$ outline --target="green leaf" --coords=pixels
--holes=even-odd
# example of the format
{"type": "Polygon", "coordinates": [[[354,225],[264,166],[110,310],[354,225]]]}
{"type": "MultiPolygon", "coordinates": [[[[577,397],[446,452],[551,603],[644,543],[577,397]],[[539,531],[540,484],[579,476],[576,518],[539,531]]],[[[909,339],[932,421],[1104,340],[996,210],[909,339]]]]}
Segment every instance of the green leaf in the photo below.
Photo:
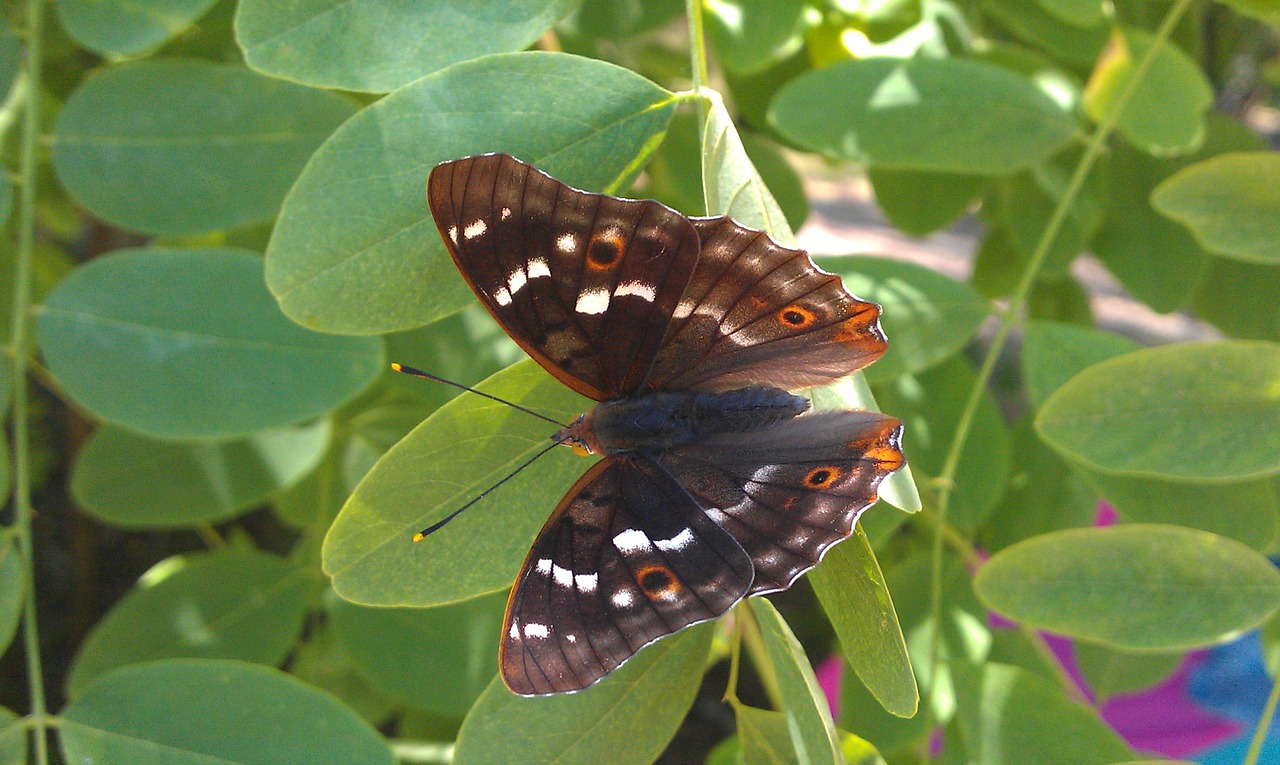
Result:
{"type": "Polygon", "coordinates": [[[1093,526],[1097,513],[1097,492],[1039,439],[1034,430],[1030,417],[1023,417],[1013,427],[1011,433],[1012,465],[1008,487],[1000,503],[982,526],[980,536],[983,549],[991,554],[1021,540],[1065,528],[1093,526]]]}
{"type": "Polygon", "coordinates": [[[1060,688],[1034,674],[1012,666],[990,664],[971,670],[962,685],[962,702],[959,708],[963,737],[974,761],[989,765],[1102,765],[1135,757],[1134,752],[1094,711],[1065,699],[1060,688]]]}
{"type": "Polygon", "coordinates": [[[1064,455],[1107,473],[1188,480],[1229,481],[1271,475],[1280,469],[1280,345],[1259,342],[1227,341],[1183,343],[1141,350],[1091,366],[1057,390],[1039,410],[1035,427],[1044,440],[1064,455]]]}
{"type": "Polygon", "coordinates": [[[840,641],[844,655],[859,678],[890,713],[902,717],[912,717],[918,709],[919,696],[902,632],[881,570],[863,528],[859,524],[850,539],[828,550],[821,564],[809,574],[809,580],[840,641]]]}
{"type": "MultiPolygon", "coordinates": [[[[978,375],[967,359],[956,356],[915,376],[903,375],[891,384],[877,387],[877,395],[886,411],[904,422],[903,450],[915,472],[932,477],[940,475],[958,420],[978,375]]],[[[1009,433],[993,400],[984,392],[968,440],[959,460],[951,502],[949,522],[965,529],[975,529],[999,502],[1004,491],[1010,467],[1009,433]]]]}
{"type": "MultiPolygon", "coordinates": [[[[998,212],[1000,223],[1009,236],[1009,240],[1020,257],[1022,268],[1029,263],[1059,203],[1079,153],[1070,151],[1032,169],[1003,180],[995,189],[999,197],[998,212]]],[[[1044,259],[1040,276],[1044,280],[1058,279],[1067,275],[1070,264],[1081,251],[1101,220],[1101,202],[1100,174],[1096,169],[1089,176],[1067,213],[1044,259]]]]}
{"type": "Polygon", "coordinates": [[[1137,653],[1120,651],[1080,641],[1073,646],[1073,653],[1077,667],[1095,695],[1099,706],[1112,696],[1136,692],[1152,687],[1171,674],[1179,667],[1184,657],[1179,653],[1137,653]]]}
{"type": "Polygon", "coordinates": [[[1086,469],[1088,479],[1125,521],[1141,523],[1167,523],[1203,530],[1239,541],[1261,552],[1269,551],[1280,530],[1280,509],[1273,480],[1267,479],[1225,484],[1184,483],[1110,474],[1086,469]]]}
{"type": "Polygon", "coordinates": [[[889,381],[903,374],[916,373],[937,365],[961,350],[990,312],[989,303],[965,283],[958,282],[931,269],[889,258],[860,256],[822,258],[821,266],[841,275],[849,291],[882,307],[881,321],[889,342],[886,354],[863,372],[872,384],[889,381]]]}
{"type": "Polygon", "coordinates": [[[290,661],[288,669],[291,674],[326,691],[357,712],[368,722],[376,726],[385,724],[403,705],[364,678],[341,644],[332,635],[333,630],[326,625],[310,629],[306,641],[299,646],[290,661]]]}
{"type": "Polygon", "coordinates": [[[322,419],[311,424],[260,432],[247,438],[216,442],[178,442],[154,440],[108,424],[98,429],[79,452],[72,470],[71,491],[78,504],[101,521],[128,528],[179,528],[225,520],[258,505],[275,493],[293,486],[318,465],[332,437],[328,420],[322,419]]]}
{"type": "Polygon", "coordinates": [[[1027,303],[1027,315],[1029,319],[1067,322],[1087,326],[1094,325],[1089,294],[1080,282],[1072,276],[1067,275],[1059,279],[1035,281],[1027,303]]]}
{"type": "MultiPolygon", "coordinates": [[[[1118,118],[1117,130],[1134,145],[1153,155],[1177,154],[1195,150],[1205,139],[1204,113],[1212,105],[1213,91],[1197,63],[1167,40],[1162,45],[1118,118]]],[[[1116,30],[1099,59],[1084,93],[1084,110],[1096,122],[1101,123],[1116,107],[1119,98],[1133,80],[1136,67],[1156,41],[1149,33],[1134,29],[1116,30]]]]}
{"type": "Polygon", "coordinates": [[[1224,3],[1240,13],[1263,21],[1275,27],[1280,27],[1280,4],[1273,0],[1224,0],[1224,3]]]}
{"type": "MultiPolygon", "coordinates": [[[[567,489],[591,465],[565,449],[555,449],[439,532],[414,545],[412,535],[476,497],[546,446],[554,428],[525,414],[477,396],[461,396],[442,407],[382,457],[353,494],[330,529],[324,543],[324,568],[339,595],[358,604],[392,606],[430,606],[453,602],[511,586],[534,537],[567,489]]],[[[492,376],[478,388],[565,422],[584,410],[587,402],[541,370],[530,359],[492,376]]]]}
{"type": "Polygon", "coordinates": [[[447,253],[428,211],[424,190],[429,170],[439,162],[481,152],[506,150],[575,187],[615,192],[633,179],[665,130],[674,109],[673,94],[627,70],[603,62],[561,54],[532,52],[490,56],[459,64],[418,80],[360,112],[318,150],[286,200],[267,252],[267,282],[287,315],[305,326],[341,333],[378,333],[420,326],[457,311],[473,298],[447,253]]]}
{"type": "Polygon", "coordinates": [[[1038,407],[1054,392],[1078,373],[1095,364],[1142,348],[1137,342],[1126,337],[1094,328],[1051,321],[1034,320],[1027,323],[1024,329],[1022,359],[1023,374],[1031,402],[1038,407]]]}
{"type": "Polygon", "coordinates": [[[73,92],[62,109],[50,139],[54,170],[70,194],[93,214],[113,224],[151,234],[172,235],[197,234],[271,220],[309,156],[356,108],[344,97],[261,76],[242,67],[194,60],[156,59],[106,67],[73,92]]]}
{"type": "Polygon", "coordinates": [[[726,215],[746,226],[768,232],[776,242],[789,246],[794,244],[794,234],[785,216],[749,158],[732,120],[720,98],[715,94],[711,98],[701,150],[706,211],[711,214],[726,215]]]}
{"type": "Polygon", "coordinates": [[[1092,27],[1104,21],[1105,15],[1102,3],[1097,0],[1037,0],[1040,6],[1051,14],[1074,26],[1081,27],[1092,27]]]}
{"type": "Polygon", "coordinates": [[[68,678],[68,695],[79,698],[96,679],[118,667],[159,659],[182,657],[236,659],[270,665],[279,664],[293,647],[300,632],[313,585],[305,571],[276,556],[252,550],[233,551],[172,557],[157,564],[139,580],[138,586],[120,601],[96,624],[81,647],[68,678]]]}
{"type": "Polygon", "coordinates": [[[387,3],[374,0],[355,0],[339,3],[320,1],[281,3],[274,0],[243,0],[238,7],[235,25],[236,38],[250,66],[266,74],[314,86],[357,91],[388,92],[444,67],[488,54],[519,51],[528,46],[578,5],[574,0],[441,0],[429,3],[387,3]]]}
{"type": "Polygon", "coordinates": [[[794,748],[800,762],[809,763],[840,763],[842,759],[834,723],[824,695],[810,666],[803,648],[774,606],[765,598],[751,598],[749,602],[752,612],[759,624],[764,643],[781,696],[781,701],[794,748]]]}
{"type": "Polygon", "coordinates": [[[1101,13],[1101,4],[1094,2],[1098,14],[1091,23],[1079,24],[1059,13],[1053,13],[1047,2],[1026,2],[1022,0],[984,0],[981,4],[982,8],[1020,39],[1049,54],[1052,58],[1077,67],[1091,66],[1106,44],[1110,27],[1101,13]]]}
{"type": "Polygon", "coordinates": [[[245,251],[226,249],[188,250],[139,249],[118,251],[83,264],[49,296],[38,318],[40,345],[48,367],[74,400],[99,418],[162,438],[222,438],[239,436],[316,417],[355,395],[383,369],[379,339],[329,336],[310,332],[287,321],[263,286],[261,261],[245,251]]]}
{"type": "Polygon", "coordinates": [[[198,20],[215,4],[216,0],[56,0],[61,23],[68,35],[81,45],[108,58],[130,56],[155,49],[182,33],[198,20]]]}
{"type": "Polygon", "coordinates": [[[263,765],[288,762],[303,763],[342,762],[392,765],[394,761],[388,745],[375,730],[332,697],[277,670],[241,662],[179,659],[122,668],[104,677],[64,710],[58,736],[67,762],[128,763],[151,765],[263,765]]]}
{"type": "Polygon", "coordinates": [[[755,167],[765,186],[773,196],[791,229],[796,230],[807,220],[810,213],[810,205],[800,177],[776,143],[758,133],[739,133],[748,158],[755,167]]]}
{"type": "Polygon", "coordinates": [[[705,19],[707,33],[721,63],[728,71],[741,74],[759,72],[800,49],[804,42],[803,31],[813,23],[812,13],[802,0],[715,0],[706,4],[705,19]]]}
{"type": "Polygon", "coordinates": [[[516,697],[495,678],[472,709],[459,732],[454,760],[472,765],[519,763],[537,765],[541,763],[597,765],[603,761],[615,765],[648,765],[663,751],[689,710],[702,679],[714,626],[702,623],[648,646],[599,683],[579,693],[537,697],[516,697]],[[513,731],[536,732],[536,735],[511,735],[513,731]]]}
{"type": "Polygon", "coordinates": [[[415,402],[367,409],[355,415],[347,424],[349,435],[341,458],[343,484],[349,495],[387,450],[401,440],[431,413],[431,407],[415,402]]]}
{"type": "Polygon", "coordinates": [[[1186,226],[1204,248],[1222,256],[1267,265],[1280,265],[1280,189],[1275,181],[1280,175],[1280,156],[1273,152],[1225,153],[1178,171],[1154,189],[1151,200],[1156,210],[1186,226]]]}
{"type": "Polygon", "coordinates": [[[0,765],[27,765],[28,728],[24,725],[17,724],[18,716],[6,708],[0,707],[0,765]]]}
{"type": "Polygon", "coordinates": [[[357,606],[335,597],[328,602],[326,609],[334,635],[365,678],[409,705],[448,718],[461,719],[492,680],[498,668],[498,643],[503,624],[506,593],[499,594],[429,609],[389,609],[357,606]]]}
{"type": "Polygon", "coordinates": [[[789,139],[830,156],[899,169],[981,174],[1004,173],[1042,161],[1068,143],[1076,130],[1069,116],[1029,80],[996,66],[960,59],[941,60],[918,58],[909,60],[873,59],[846,61],[799,76],[777,94],[770,109],[770,121],[789,139]]]}
{"type": "Polygon", "coordinates": [[[5,528],[0,533],[0,655],[8,648],[15,635],[22,616],[26,593],[26,575],[16,534],[5,528]]]}
{"type": "MultiPolygon", "coordinates": [[[[10,459],[0,459],[0,497],[9,497],[11,489],[10,463],[10,459]]],[[[7,436],[1,428],[0,430],[0,454],[6,455],[10,454],[7,436]]],[[[4,410],[0,408],[0,422],[4,421],[4,410]]],[[[12,379],[10,375],[4,379],[12,379]]]]}
{"type": "Polygon", "coordinates": [[[734,706],[739,744],[736,761],[742,765],[802,765],[792,744],[788,716],[781,712],[759,709],[739,704],[734,706]]]}
{"type": "Polygon", "coordinates": [[[1224,258],[1211,258],[1208,274],[1200,285],[1193,302],[1196,313],[1231,336],[1248,339],[1280,340],[1280,266],[1262,266],[1224,258]]]}
{"type": "Polygon", "coordinates": [[[986,180],[983,176],[872,167],[867,174],[873,187],[877,204],[894,226],[913,236],[921,237],[950,225],[966,211],[978,196],[986,180]]]}
{"type": "Polygon", "coordinates": [[[1168,650],[1192,648],[1226,640],[1265,621],[1280,605],[1280,573],[1264,556],[1238,542],[1205,532],[1168,525],[1133,524],[1112,527],[1061,531],[1026,540],[997,553],[978,572],[974,584],[981,599],[995,611],[1035,627],[1118,648],[1136,650],[1168,650]]]}

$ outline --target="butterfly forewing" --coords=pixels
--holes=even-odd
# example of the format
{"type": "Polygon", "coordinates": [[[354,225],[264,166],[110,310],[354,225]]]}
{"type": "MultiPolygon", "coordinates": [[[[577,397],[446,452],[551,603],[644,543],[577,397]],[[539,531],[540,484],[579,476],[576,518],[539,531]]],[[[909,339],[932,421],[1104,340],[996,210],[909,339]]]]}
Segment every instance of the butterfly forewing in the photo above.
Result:
{"type": "Polygon", "coordinates": [[[878,323],[879,307],[849,295],[838,277],[819,270],[804,251],[786,248],[772,241],[766,234],[742,226],[725,217],[692,219],[701,239],[701,252],[696,269],[680,302],[648,383],[651,389],[727,389],[751,383],[764,383],[792,390],[831,383],[876,360],[887,347],[878,323]]]}
{"type": "Polygon", "coordinates": [[[574,485],[537,538],[510,597],[500,655],[503,679],[511,690],[524,696],[582,689],[607,674],[649,642],[696,622],[719,616],[746,594],[752,583],[752,562],[730,535],[712,521],[665,469],[647,458],[609,458],[598,463],[574,485]]]}
{"type": "Polygon", "coordinates": [[[827,547],[849,536],[860,513],[876,501],[879,482],[903,464],[899,444],[901,425],[898,420],[876,413],[859,411],[830,411],[801,416],[765,430],[719,437],[677,449],[662,459],[680,484],[688,488],[708,515],[741,545],[752,560],[755,575],[751,595],[788,588],[799,575],[818,564],[827,547]]]}
{"type": "Polygon", "coordinates": [[[558,379],[582,394],[600,401],[635,391],[647,377],[673,314],[698,260],[699,236],[688,219],[663,205],[578,191],[509,156],[494,153],[442,163],[433,170],[428,183],[428,198],[434,219],[457,266],[479,298],[517,343],[558,379]]]}

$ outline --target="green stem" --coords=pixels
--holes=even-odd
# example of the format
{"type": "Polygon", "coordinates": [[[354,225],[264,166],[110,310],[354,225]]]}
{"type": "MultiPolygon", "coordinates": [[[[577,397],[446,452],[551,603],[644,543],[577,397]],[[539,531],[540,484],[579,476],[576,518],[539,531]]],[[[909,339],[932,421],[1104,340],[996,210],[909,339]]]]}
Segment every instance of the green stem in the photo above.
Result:
{"type": "MultiPolygon", "coordinates": [[[[941,611],[943,529],[945,528],[958,465],[979,405],[998,358],[1042,267],[1051,246],[1094,165],[1104,150],[1108,139],[1114,130],[1123,111],[1152,64],[1156,55],[1190,5],[1192,0],[1176,0],[1155,34],[1155,40],[1134,69],[1130,79],[1091,137],[1069,183],[1039,239],[1026,268],[1011,298],[1008,311],[1001,319],[996,333],[985,357],[958,424],[939,478],[938,512],[939,526],[934,538],[931,577],[931,611],[936,623],[941,611]]],[[[931,677],[936,675],[940,661],[938,641],[934,640],[930,652],[931,677]]]]}
{"type": "MultiPolygon", "coordinates": [[[[692,90],[696,93],[701,93],[702,88],[706,86],[708,78],[707,56],[703,20],[701,0],[686,0],[686,6],[690,38],[692,90]]],[[[707,106],[704,99],[700,98],[695,101],[698,114],[699,135],[705,130],[707,115],[707,106]]]]}
{"type": "Polygon", "coordinates": [[[1246,756],[1242,765],[1257,765],[1259,757],[1277,707],[1280,702],[1280,677],[1273,682],[1271,691],[1263,710],[1261,718],[1256,727],[1246,756]]]}
{"type": "Polygon", "coordinates": [[[37,765],[47,765],[49,760],[47,714],[36,610],[30,470],[29,418],[26,377],[32,266],[35,237],[35,216],[37,160],[36,151],[40,127],[39,109],[42,55],[42,15],[44,0],[26,0],[27,34],[24,73],[25,101],[22,106],[24,117],[20,151],[20,172],[21,182],[18,227],[18,246],[14,279],[10,350],[12,357],[13,415],[13,495],[17,532],[26,582],[23,617],[23,636],[30,693],[31,716],[35,721],[34,734],[37,765]]]}

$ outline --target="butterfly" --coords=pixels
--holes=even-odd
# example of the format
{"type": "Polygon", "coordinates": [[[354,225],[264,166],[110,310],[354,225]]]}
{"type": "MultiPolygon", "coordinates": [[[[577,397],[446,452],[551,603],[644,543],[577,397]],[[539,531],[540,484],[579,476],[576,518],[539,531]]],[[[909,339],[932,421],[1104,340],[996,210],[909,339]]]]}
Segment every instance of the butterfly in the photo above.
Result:
{"type": "Polygon", "coordinates": [[[726,217],[689,218],[655,201],[638,201],[576,190],[508,154],[484,154],[438,164],[428,178],[428,204],[448,251],[479,300],[520,347],[567,387],[600,403],[553,437],[583,455],[602,455],[567,492],[533,542],[509,597],[499,651],[502,679],[516,695],[537,695],[582,690],[604,677],[647,644],[697,622],[718,617],[744,597],[786,589],[833,544],[849,536],[860,513],[876,500],[878,483],[903,464],[900,421],[878,413],[852,410],[806,413],[810,402],[792,391],[831,383],[876,360],[886,348],[877,305],[850,296],[837,276],[821,271],[803,251],[786,248],[726,217]]]}

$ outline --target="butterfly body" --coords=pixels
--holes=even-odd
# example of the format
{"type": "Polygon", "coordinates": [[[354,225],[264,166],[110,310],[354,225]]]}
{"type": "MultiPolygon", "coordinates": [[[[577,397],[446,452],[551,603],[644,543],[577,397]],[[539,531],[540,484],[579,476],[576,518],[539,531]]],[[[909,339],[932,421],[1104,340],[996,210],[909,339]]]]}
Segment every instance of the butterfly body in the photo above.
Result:
{"type": "Polygon", "coordinates": [[[745,432],[764,429],[801,414],[809,408],[808,399],[771,386],[750,386],[725,392],[661,392],[603,402],[555,436],[556,441],[570,444],[580,451],[611,456],[660,454],[686,444],[694,443],[719,434],[745,432]]]}
{"type": "Polygon", "coordinates": [[[554,437],[581,453],[603,456],[568,490],[532,544],[509,599],[500,650],[502,680],[516,694],[535,695],[580,690],[601,679],[645,645],[688,625],[720,616],[745,596],[784,590],[852,531],[859,514],[876,501],[879,481],[902,465],[900,421],[882,414],[855,410],[808,412],[808,400],[790,392],[835,381],[876,360],[887,347],[878,323],[879,307],[848,294],[838,277],[820,270],[803,251],[787,248],[725,217],[689,218],[654,201],[629,200],[576,190],[508,155],[489,154],[440,163],[430,174],[427,196],[437,227],[462,276],[505,331],[547,371],[576,392],[601,403],[554,437]]]}

